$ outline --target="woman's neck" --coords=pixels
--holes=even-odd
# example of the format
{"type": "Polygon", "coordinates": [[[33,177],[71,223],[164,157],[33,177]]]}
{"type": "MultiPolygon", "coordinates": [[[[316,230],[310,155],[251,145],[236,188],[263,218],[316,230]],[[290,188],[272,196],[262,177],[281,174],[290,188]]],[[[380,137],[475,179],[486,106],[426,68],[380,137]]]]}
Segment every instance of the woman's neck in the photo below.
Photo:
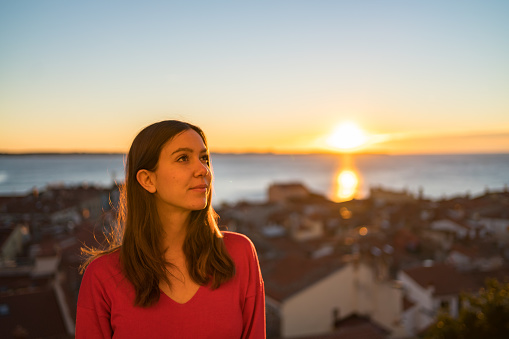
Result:
{"type": "Polygon", "coordinates": [[[178,254],[182,253],[183,249],[183,245],[187,234],[187,227],[189,223],[190,215],[190,211],[182,212],[158,211],[162,226],[164,231],[163,248],[167,249],[169,253],[178,254]]]}

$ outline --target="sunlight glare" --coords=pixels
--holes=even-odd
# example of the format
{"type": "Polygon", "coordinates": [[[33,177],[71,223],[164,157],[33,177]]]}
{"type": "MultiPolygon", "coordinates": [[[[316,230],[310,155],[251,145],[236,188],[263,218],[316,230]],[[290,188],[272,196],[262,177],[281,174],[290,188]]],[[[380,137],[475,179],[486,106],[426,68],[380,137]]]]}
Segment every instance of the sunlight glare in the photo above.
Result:
{"type": "Polygon", "coordinates": [[[351,170],[343,170],[338,174],[337,179],[337,191],[336,196],[340,201],[344,201],[349,200],[353,198],[357,192],[359,181],[357,174],[351,170]]]}
{"type": "Polygon", "coordinates": [[[346,122],[339,125],[333,132],[328,139],[328,144],[333,147],[344,150],[349,150],[357,148],[364,145],[367,140],[366,134],[353,122],[346,122]]]}

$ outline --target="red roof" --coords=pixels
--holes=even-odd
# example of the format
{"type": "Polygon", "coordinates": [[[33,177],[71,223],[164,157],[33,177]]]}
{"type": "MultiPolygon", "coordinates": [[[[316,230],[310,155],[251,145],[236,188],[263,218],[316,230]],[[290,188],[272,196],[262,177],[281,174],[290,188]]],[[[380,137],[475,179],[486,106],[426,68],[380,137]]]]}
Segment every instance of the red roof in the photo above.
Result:
{"type": "Polygon", "coordinates": [[[305,289],[342,268],[344,264],[339,255],[331,255],[318,258],[312,258],[311,255],[298,246],[301,245],[288,239],[277,239],[270,242],[281,250],[279,255],[275,257],[261,259],[260,264],[265,284],[266,294],[270,297],[278,301],[282,301],[299,292],[305,289]]]}
{"type": "Polygon", "coordinates": [[[435,296],[457,294],[464,291],[470,291],[474,289],[475,284],[463,274],[462,274],[453,266],[445,264],[438,264],[431,266],[423,266],[402,270],[417,283],[424,288],[428,288],[429,286],[433,286],[435,296]]]}

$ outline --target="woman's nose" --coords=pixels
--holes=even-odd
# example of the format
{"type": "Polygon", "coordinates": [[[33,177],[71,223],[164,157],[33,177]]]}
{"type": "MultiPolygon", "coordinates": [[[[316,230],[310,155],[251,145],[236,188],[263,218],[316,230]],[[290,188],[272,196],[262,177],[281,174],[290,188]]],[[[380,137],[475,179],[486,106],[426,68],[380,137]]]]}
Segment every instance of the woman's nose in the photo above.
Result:
{"type": "Polygon", "coordinates": [[[205,176],[209,175],[210,171],[210,170],[207,164],[203,163],[204,162],[199,161],[197,166],[198,166],[195,173],[197,177],[198,176],[205,176]]]}

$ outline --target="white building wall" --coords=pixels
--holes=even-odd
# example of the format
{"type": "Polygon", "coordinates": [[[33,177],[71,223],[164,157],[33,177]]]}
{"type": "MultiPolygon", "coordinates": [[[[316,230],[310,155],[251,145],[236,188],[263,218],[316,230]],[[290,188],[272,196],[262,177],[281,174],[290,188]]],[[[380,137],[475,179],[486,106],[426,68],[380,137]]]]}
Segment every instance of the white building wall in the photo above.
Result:
{"type": "Polygon", "coordinates": [[[357,296],[359,302],[356,310],[359,314],[368,316],[375,322],[381,325],[392,332],[392,337],[402,337],[406,336],[406,332],[401,322],[402,309],[403,305],[403,295],[401,287],[391,280],[376,280],[373,268],[364,264],[360,264],[356,273],[356,278],[354,278],[354,285],[356,289],[352,292],[357,296]]]}
{"type": "Polygon", "coordinates": [[[17,225],[11,232],[7,238],[1,246],[0,249],[0,267],[5,265],[9,265],[13,263],[17,255],[21,252],[23,245],[24,236],[28,231],[27,227],[22,225],[17,225]]]}
{"type": "Polygon", "coordinates": [[[340,319],[350,314],[354,311],[353,305],[352,280],[352,270],[350,264],[301,292],[291,297],[281,305],[282,323],[282,328],[281,333],[282,337],[293,337],[297,336],[318,334],[330,332],[333,328],[334,318],[334,311],[337,310],[340,319]]]}
{"type": "Polygon", "coordinates": [[[450,220],[444,219],[443,220],[439,220],[435,221],[430,224],[430,228],[435,230],[455,233],[458,238],[464,239],[467,235],[470,230],[450,220]]]}
{"type": "Polygon", "coordinates": [[[298,228],[294,229],[292,233],[293,238],[298,241],[305,241],[315,239],[322,237],[324,233],[324,229],[322,221],[307,219],[309,218],[301,218],[298,222],[299,224],[298,228]]]}
{"type": "Polygon", "coordinates": [[[456,251],[452,251],[449,255],[449,256],[447,260],[458,269],[469,269],[473,266],[469,257],[461,253],[456,251]]]}
{"type": "Polygon", "coordinates": [[[402,317],[401,321],[404,328],[404,333],[409,335],[406,336],[409,337],[416,334],[415,330],[417,326],[418,316],[418,307],[414,305],[414,306],[406,310],[402,313],[402,317]]]}
{"type": "Polygon", "coordinates": [[[403,272],[400,272],[398,277],[402,284],[408,299],[415,303],[416,310],[414,315],[408,314],[408,316],[405,320],[405,325],[409,327],[413,326],[410,330],[412,334],[416,334],[429,326],[433,322],[435,321],[444,301],[448,304],[448,313],[453,317],[457,317],[459,313],[459,299],[458,295],[452,295],[434,296],[434,289],[432,285],[427,288],[424,288],[403,272]]]}
{"type": "Polygon", "coordinates": [[[282,337],[293,337],[328,333],[333,330],[335,309],[340,320],[354,313],[369,316],[374,322],[381,325],[390,331],[393,338],[399,338],[406,337],[407,332],[402,322],[402,304],[403,292],[400,286],[391,281],[379,281],[375,279],[373,270],[370,266],[352,263],[285,301],[281,306],[281,314],[282,318],[281,331],[282,337]]]}
{"type": "Polygon", "coordinates": [[[410,332],[416,333],[427,327],[434,321],[435,317],[436,307],[434,303],[433,296],[434,288],[431,286],[425,289],[417,283],[405,273],[402,271],[398,273],[398,278],[401,282],[406,295],[408,299],[415,303],[417,308],[414,320],[415,328],[410,332]]]}
{"type": "Polygon", "coordinates": [[[479,223],[484,225],[490,232],[494,233],[495,237],[499,243],[505,244],[509,243],[509,219],[484,218],[479,219],[479,223]]]}

